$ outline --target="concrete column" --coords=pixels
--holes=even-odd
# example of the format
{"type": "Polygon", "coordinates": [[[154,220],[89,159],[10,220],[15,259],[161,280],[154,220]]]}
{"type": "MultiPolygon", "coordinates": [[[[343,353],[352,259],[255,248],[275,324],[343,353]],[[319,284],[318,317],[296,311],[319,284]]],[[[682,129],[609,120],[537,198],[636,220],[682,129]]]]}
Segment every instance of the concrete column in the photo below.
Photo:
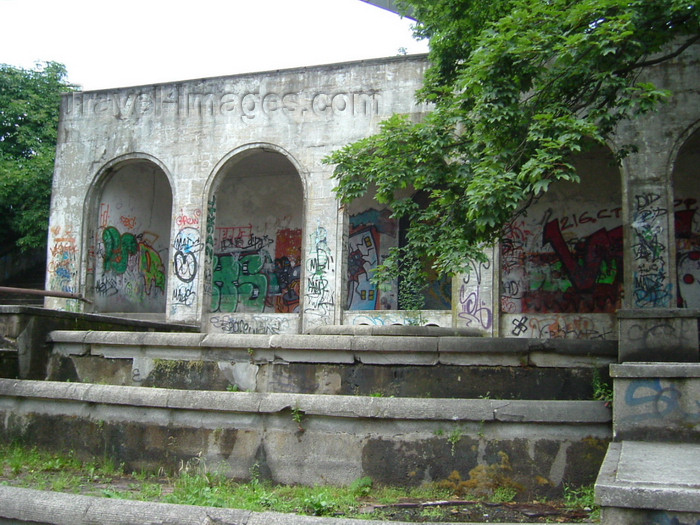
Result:
{"type": "Polygon", "coordinates": [[[483,331],[489,336],[498,335],[498,273],[496,269],[498,265],[496,258],[498,249],[492,246],[484,249],[484,253],[487,258],[487,262],[470,261],[470,272],[453,277],[452,293],[453,327],[458,328],[465,327],[478,329],[483,331]]]}
{"type": "Polygon", "coordinates": [[[302,331],[306,332],[313,327],[323,325],[340,324],[342,311],[343,225],[342,214],[339,210],[339,204],[331,192],[318,191],[318,186],[314,184],[315,179],[319,181],[319,185],[327,185],[330,178],[330,172],[310,173],[304,225],[304,265],[302,273],[302,331]]]}
{"type": "Polygon", "coordinates": [[[168,284],[166,310],[166,321],[194,324],[201,322],[204,305],[204,283],[207,263],[205,253],[207,230],[208,210],[215,214],[215,208],[202,209],[201,193],[189,192],[179,192],[174,195],[173,216],[171,224],[171,254],[168,269],[168,284]]]}

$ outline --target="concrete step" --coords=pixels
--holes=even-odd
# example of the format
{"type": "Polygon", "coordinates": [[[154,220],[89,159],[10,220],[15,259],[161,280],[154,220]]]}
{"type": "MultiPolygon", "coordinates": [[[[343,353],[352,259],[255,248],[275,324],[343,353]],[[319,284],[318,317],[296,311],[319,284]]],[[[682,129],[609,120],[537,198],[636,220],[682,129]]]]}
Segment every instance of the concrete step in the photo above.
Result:
{"type": "Polygon", "coordinates": [[[677,443],[622,441],[610,445],[596,484],[596,501],[602,508],[601,523],[608,525],[633,525],[641,523],[659,524],[696,525],[700,522],[700,443],[677,443]]]}
{"type": "MultiPolygon", "coordinates": [[[[265,393],[269,392],[397,397],[528,399],[592,399],[594,377],[608,378],[608,365],[616,359],[616,343],[609,341],[498,339],[460,336],[437,328],[420,336],[382,335],[252,335],[67,331],[54,331],[49,335],[54,348],[47,378],[52,380],[203,390],[238,390],[265,393]]],[[[369,330],[376,327],[355,327],[369,330]]]]}
{"type": "MultiPolygon", "coordinates": [[[[213,523],[225,525],[371,525],[377,521],[341,518],[318,517],[270,512],[255,512],[246,510],[147,502],[85,496],[12,487],[0,486],[0,522],[16,524],[25,523],[38,524],[93,525],[98,524],[141,525],[145,523],[166,523],[170,525],[190,525],[196,523],[213,523]]],[[[466,522],[441,522],[441,525],[480,525],[466,522]]],[[[391,525],[415,525],[414,522],[396,522],[391,525]]],[[[518,523],[503,523],[499,525],[522,525],[518,523]]],[[[575,525],[562,523],[559,525],[575,525]]]]}
{"type": "Polygon", "coordinates": [[[106,455],[130,470],[175,470],[194,459],[211,470],[239,479],[248,479],[253,465],[262,478],[284,484],[347,484],[367,475],[380,484],[412,486],[427,481],[446,480],[455,470],[463,481],[474,479],[478,490],[493,482],[510,482],[525,497],[561,497],[564,484],[580,485],[593,484],[610,438],[611,411],[600,401],[526,401],[438,399],[230,392],[210,392],[73,383],[0,379],[0,440],[17,440],[51,450],[73,450],[82,457],[106,455]]]}

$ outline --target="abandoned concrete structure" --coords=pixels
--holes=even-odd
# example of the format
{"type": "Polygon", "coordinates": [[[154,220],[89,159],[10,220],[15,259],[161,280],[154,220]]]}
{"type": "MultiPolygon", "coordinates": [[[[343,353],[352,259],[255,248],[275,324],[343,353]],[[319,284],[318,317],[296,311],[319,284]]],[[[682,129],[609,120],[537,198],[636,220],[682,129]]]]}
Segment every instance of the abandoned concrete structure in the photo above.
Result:
{"type": "MultiPolygon", "coordinates": [[[[594,482],[605,524],[697,523],[700,494],[698,463],[700,369],[697,320],[700,315],[700,219],[698,215],[700,148],[699,45],[650,72],[650,79],[675,93],[660,111],[621,126],[609,147],[578,156],[582,184],[555,186],[510,227],[500,246],[489,249],[489,261],[450,282],[438,279],[429,287],[427,311],[401,311],[396,286],[379,290],[367,278],[390,247],[400,244],[404,229],[383,206],[366,197],[343,209],[333,196],[332,168],[321,161],[332,150],[376,131],[381,120],[396,111],[419,119],[429,109],[412,102],[428,62],[423,55],[66,95],[63,100],[53,192],[46,288],[89,299],[49,298],[43,310],[0,307],[0,341],[19,365],[0,382],[0,437],[92,456],[105,454],[133,468],[175,466],[196,456],[230,477],[245,478],[254,464],[270,480],[288,483],[348,483],[367,474],[380,483],[412,485],[508,460],[522,492],[556,498],[567,484],[582,485],[594,482]],[[614,383],[613,407],[594,394],[594,379],[609,373],[614,383]],[[640,147],[618,167],[613,161],[616,151],[632,142],[640,147]],[[630,363],[626,361],[682,361],[671,363],[630,363]]],[[[23,522],[49,521],[66,504],[8,489],[0,492],[0,517],[23,522]]]]}
{"type": "Polygon", "coordinates": [[[46,289],[76,293],[94,301],[92,307],[73,299],[47,299],[46,306],[55,309],[105,312],[191,324],[207,332],[274,334],[308,332],[313,326],[333,324],[425,324],[482,329],[486,335],[508,337],[618,339],[616,311],[700,306],[700,220],[698,216],[700,148],[700,114],[698,49],[649,72],[651,79],[675,94],[659,111],[623,125],[607,150],[584,153],[575,161],[580,168],[581,185],[557,185],[511,225],[500,247],[490,250],[490,264],[476,265],[468,276],[436,281],[427,291],[429,311],[402,313],[395,288],[381,291],[368,280],[373,267],[401,240],[402,229],[385,208],[368,198],[341,209],[333,194],[332,168],[321,161],[332,150],[377,131],[379,122],[392,113],[408,113],[419,119],[429,108],[416,105],[413,95],[428,63],[422,55],[65,95],[63,100],[53,192],[46,289]],[[618,166],[612,161],[616,152],[630,142],[640,147],[618,166]]]}

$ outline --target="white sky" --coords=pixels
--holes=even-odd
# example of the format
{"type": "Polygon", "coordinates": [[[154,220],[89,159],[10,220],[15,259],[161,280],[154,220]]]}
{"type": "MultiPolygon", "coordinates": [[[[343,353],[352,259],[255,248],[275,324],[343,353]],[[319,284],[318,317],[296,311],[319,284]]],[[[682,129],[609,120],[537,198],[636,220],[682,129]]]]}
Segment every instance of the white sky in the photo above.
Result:
{"type": "Polygon", "coordinates": [[[0,18],[3,28],[0,37],[0,63],[31,69],[37,61],[57,61],[67,66],[69,80],[87,90],[92,90],[330,63],[396,55],[405,47],[409,54],[427,52],[427,43],[413,40],[410,20],[357,0],[0,0],[0,18]]]}

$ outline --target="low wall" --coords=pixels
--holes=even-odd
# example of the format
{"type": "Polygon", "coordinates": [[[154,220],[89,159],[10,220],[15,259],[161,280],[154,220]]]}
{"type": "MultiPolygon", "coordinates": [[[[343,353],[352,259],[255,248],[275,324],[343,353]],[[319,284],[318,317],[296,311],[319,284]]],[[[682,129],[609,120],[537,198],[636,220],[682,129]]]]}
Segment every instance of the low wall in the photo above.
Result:
{"type": "Polygon", "coordinates": [[[700,363],[627,363],[611,365],[610,372],[614,385],[614,396],[615,400],[613,430],[615,440],[660,441],[696,443],[700,442],[700,363]]]}
{"type": "Polygon", "coordinates": [[[516,401],[392,398],[232,392],[195,392],[178,390],[0,379],[0,431],[2,440],[16,440],[55,450],[73,450],[80,455],[105,455],[133,470],[165,468],[171,470],[194,458],[208,468],[235,478],[248,479],[252,468],[277,483],[346,484],[367,475],[379,484],[417,485],[426,481],[445,479],[456,470],[465,481],[478,464],[521,488],[522,495],[560,495],[564,484],[592,484],[610,439],[610,410],[600,401],[516,401]]]}
{"type": "Polygon", "coordinates": [[[505,339],[459,336],[457,330],[434,327],[364,327],[339,327],[332,333],[309,335],[247,335],[136,333],[55,331],[50,334],[54,347],[48,374],[50,380],[207,390],[237,389],[246,391],[346,395],[460,398],[491,397],[501,399],[592,399],[595,376],[607,379],[607,366],[616,359],[616,342],[601,342],[505,339]]]}
{"type": "Polygon", "coordinates": [[[64,330],[157,331],[195,331],[195,327],[154,321],[122,318],[104,315],[67,312],[46,309],[38,307],[6,306],[0,305],[0,365],[0,377],[18,377],[26,379],[44,379],[51,346],[47,341],[49,332],[56,330],[64,330]],[[11,359],[1,354],[12,354],[17,357],[11,359]]]}

